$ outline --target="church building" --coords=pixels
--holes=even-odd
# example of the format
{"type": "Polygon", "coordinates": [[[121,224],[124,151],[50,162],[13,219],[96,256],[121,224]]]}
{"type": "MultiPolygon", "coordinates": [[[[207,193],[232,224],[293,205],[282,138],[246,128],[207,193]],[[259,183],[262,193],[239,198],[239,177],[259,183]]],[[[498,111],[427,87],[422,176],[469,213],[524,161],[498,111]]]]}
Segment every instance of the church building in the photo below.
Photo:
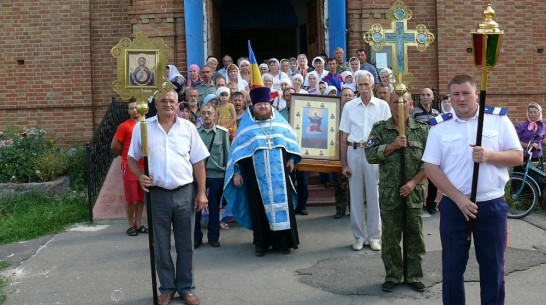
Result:
{"type": "MultiPolygon", "coordinates": [[[[251,41],[258,61],[274,57],[279,59],[293,57],[304,52],[310,59],[323,52],[332,57],[335,47],[343,47],[347,61],[360,48],[368,50],[368,61],[374,64],[386,54],[387,66],[393,63],[389,52],[372,50],[362,37],[376,22],[390,30],[391,25],[384,15],[395,0],[87,0],[11,0],[0,3],[0,39],[2,43],[1,72],[4,77],[0,85],[0,130],[12,126],[41,127],[59,141],[69,143],[89,141],[115,94],[110,86],[116,75],[116,61],[109,52],[123,37],[133,37],[140,32],[146,32],[150,38],[161,37],[174,53],[166,62],[175,65],[186,78],[189,64],[203,65],[209,54],[220,60],[225,53],[235,58],[247,55],[247,40],[251,41]]],[[[494,19],[505,32],[497,68],[490,73],[488,91],[488,104],[508,108],[510,117],[515,123],[525,119],[525,108],[532,101],[544,106],[546,58],[544,52],[546,41],[544,10],[546,0],[520,0],[516,1],[493,1],[492,6],[496,13],[494,19]]],[[[422,23],[435,35],[435,40],[422,54],[414,47],[408,47],[409,71],[414,75],[409,90],[417,94],[423,86],[433,87],[441,94],[446,93],[448,80],[456,74],[470,74],[480,81],[480,72],[473,67],[470,33],[482,20],[488,1],[404,0],[413,16],[408,22],[408,30],[422,23]]]]}

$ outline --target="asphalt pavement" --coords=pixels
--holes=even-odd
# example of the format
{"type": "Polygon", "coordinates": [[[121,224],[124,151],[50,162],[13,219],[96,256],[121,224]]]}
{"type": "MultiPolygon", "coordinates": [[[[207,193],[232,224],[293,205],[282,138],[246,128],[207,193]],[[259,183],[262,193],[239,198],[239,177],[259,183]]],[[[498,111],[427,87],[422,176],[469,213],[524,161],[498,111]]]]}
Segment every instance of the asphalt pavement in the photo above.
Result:
{"type": "MultiPolygon", "coordinates": [[[[422,220],[427,252],[424,264],[426,292],[415,292],[406,286],[398,286],[392,294],[381,291],[384,274],[380,253],[366,247],[361,251],[353,251],[349,217],[334,220],[335,207],[311,207],[309,216],[297,216],[300,239],[300,248],[287,255],[269,251],[264,257],[255,257],[251,232],[235,224],[230,229],[221,232],[221,248],[213,248],[206,243],[194,252],[196,293],[204,305],[249,304],[390,304],[441,304],[441,249],[439,237],[439,214],[422,220]]],[[[136,305],[152,304],[152,294],[147,234],[139,234],[136,238],[125,235],[126,224],[122,221],[109,221],[91,225],[80,225],[64,232],[30,241],[0,246],[0,260],[11,261],[11,266],[2,274],[11,278],[4,290],[8,295],[5,305],[56,304],[113,304],[136,305]]],[[[509,240],[506,255],[506,304],[544,304],[546,285],[546,216],[533,214],[522,220],[509,220],[509,240]]],[[[479,277],[477,264],[472,250],[465,278],[467,304],[479,304],[479,277]]],[[[185,304],[177,296],[171,304],[185,304]]]]}

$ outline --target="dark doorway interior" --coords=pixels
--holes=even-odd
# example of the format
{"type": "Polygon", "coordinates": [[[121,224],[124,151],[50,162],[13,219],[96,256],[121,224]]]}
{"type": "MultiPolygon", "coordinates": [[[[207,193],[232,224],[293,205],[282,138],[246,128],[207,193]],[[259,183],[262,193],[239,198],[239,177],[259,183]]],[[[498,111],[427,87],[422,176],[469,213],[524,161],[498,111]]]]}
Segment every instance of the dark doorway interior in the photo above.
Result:
{"type": "Polygon", "coordinates": [[[241,56],[248,57],[248,52],[247,41],[250,40],[258,63],[270,58],[274,57],[279,59],[284,58],[288,58],[297,54],[297,39],[295,29],[249,29],[245,30],[220,30],[221,40],[221,54],[229,54],[235,59],[241,56]]]}
{"type": "Polygon", "coordinates": [[[290,0],[262,1],[256,0],[252,1],[244,0],[213,0],[213,4],[218,8],[220,43],[218,57],[228,53],[235,59],[241,56],[248,56],[247,40],[251,41],[253,50],[259,62],[272,57],[280,58],[288,58],[307,51],[306,18],[306,1],[290,0]]]}

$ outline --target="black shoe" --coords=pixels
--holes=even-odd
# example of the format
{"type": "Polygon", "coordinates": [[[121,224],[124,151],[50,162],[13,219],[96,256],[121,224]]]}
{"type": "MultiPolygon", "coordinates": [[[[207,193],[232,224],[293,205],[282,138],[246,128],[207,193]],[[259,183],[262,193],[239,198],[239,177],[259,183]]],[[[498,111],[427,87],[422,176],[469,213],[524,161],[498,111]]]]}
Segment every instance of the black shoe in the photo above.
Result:
{"type": "Polygon", "coordinates": [[[425,285],[421,282],[413,282],[408,284],[413,288],[413,290],[417,292],[423,292],[425,289],[425,285]]]}
{"type": "Polygon", "coordinates": [[[436,206],[437,208],[437,203],[436,202],[429,204],[426,208],[430,215],[434,215],[437,211],[436,206]]]}
{"type": "Polygon", "coordinates": [[[386,292],[392,292],[395,288],[397,284],[391,281],[385,281],[382,285],[382,290],[386,292]]]}
{"type": "Polygon", "coordinates": [[[339,213],[336,213],[334,217],[335,219],[339,219],[343,217],[344,215],[345,217],[345,213],[337,212],[339,213]]]}
{"type": "Polygon", "coordinates": [[[202,241],[197,241],[199,242],[194,242],[194,249],[196,249],[200,247],[203,243],[202,241]]]}
{"type": "Polygon", "coordinates": [[[219,241],[210,241],[208,242],[211,247],[217,248],[221,246],[219,241]]]}
{"type": "Polygon", "coordinates": [[[258,246],[256,246],[255,249],[255,255],[259,257],[264,256],[265,254],[265,250],[262,248],[258,246]]]}
{"type": "Polygon", "coordinates": [[[296,209],[295,214],[301,215],[305,215],[304,216],[308,215],[308,213],[306,209],[301,209],[303,210],[297,210],[296,209]]]}
{"type": "Polygon", "coordinates": [[[278,251],[282,254],[289,254],[291,252],[289,248],[283,248],[285,249],[281,249],[278,251]]]}

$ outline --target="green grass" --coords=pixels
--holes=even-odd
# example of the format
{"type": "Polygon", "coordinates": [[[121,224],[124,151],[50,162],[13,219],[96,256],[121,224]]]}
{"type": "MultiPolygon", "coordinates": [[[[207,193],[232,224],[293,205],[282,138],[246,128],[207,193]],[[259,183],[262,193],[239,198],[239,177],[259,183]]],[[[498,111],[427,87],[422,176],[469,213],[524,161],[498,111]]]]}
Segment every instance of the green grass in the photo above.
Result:
{"type": "Polygon", "coordinates": [[[84,193],[69,190],[66,195],[60,196],[52,196],[34,192],[9,198],[4,198],[0,203],[0,245],[18,241],[34,239],[49,234],[58,233],[64,231],[67,226],[74,223],[86,221],[88,218],[88,207],[86,195],[84,193]]]}
{"type": "MultiPolygon", "coordinates": [[[[8,293],[4,292],[4,289],[7,285],[10,279],[9,277],[1,276],[0,277],[0,305],[5,303],[5,302],[7,299],[7,294],[8,293]]],[[[0,261],[0,271],[1,271],[6,268],[10,265],[10,263],[6,261],[0,261]]]]}

